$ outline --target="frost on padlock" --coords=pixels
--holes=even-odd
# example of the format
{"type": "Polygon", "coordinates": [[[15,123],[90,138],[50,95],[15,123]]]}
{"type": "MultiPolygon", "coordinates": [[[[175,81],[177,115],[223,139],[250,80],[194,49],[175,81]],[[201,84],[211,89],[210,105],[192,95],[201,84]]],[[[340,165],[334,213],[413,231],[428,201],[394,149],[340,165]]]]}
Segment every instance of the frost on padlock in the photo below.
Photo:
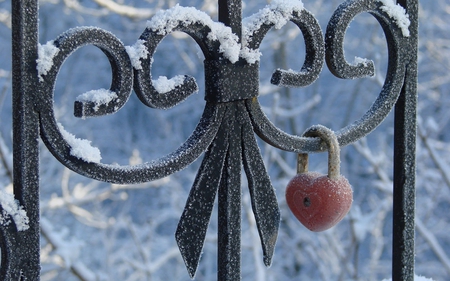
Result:
{"type": "Polygon", "coordinates": [[[316,172],[308,172],[308,154],[299,154],[298,161],[297,174],[288,184],[285,195],[287,204],[297,219],[306,227],[310,230],[316,232],[327,230],[341,221],[348,212],[351,206],[353,199],[353,193],[350,185],[348,181],[344,176],[340,175],[339,168],[340,163],[339,158],[339,145],[333,132],[324,126],[317,125],[310,128],[302,135],[305,137],[318,137],[327,143],[329,153],[328,166],[328,174],[326,175],[316,172]]]}

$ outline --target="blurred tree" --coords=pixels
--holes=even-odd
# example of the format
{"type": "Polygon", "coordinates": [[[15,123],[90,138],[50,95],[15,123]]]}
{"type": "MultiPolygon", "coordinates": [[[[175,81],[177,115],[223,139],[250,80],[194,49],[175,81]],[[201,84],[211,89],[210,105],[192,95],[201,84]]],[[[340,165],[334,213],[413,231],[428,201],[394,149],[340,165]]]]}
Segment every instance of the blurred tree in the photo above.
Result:
{"type": "MultiPolygon", "coordinates": [[[[98,182],[77,175],[61,166],[43,146],[41,152],[42,280],[189,280],[173,236],[198,166],[198,161],[183,171],[158,181],[136,185],[117,185],[98,182]]],[[[298,223],[285,206],[284,188],[295,172],[295,155],[280,151],[261,142],[261,149],[282,209],[282,222],[272,267],[267,269],[263,266],[261,249],[247,190],[243,185],[242,279],[262,281],[279,280],[379,280],[389,277],[391,269],[392,177],[392,149],[393,123],[391,115],[377,130],[366,138],[341,150],[342,170],[354,187],[354,204],[347,218],[333,229],[322,233],[311,233],[298,223]]],[[[86,91],[108,86],[111,78],[109,62],[101,51],[91,46],[76,51],[65,63],[58,77],[54,107],[58,119],[70,133],[90,140],[101,149],[105,163],[134,164],[155,159],[172,151],[189,136],[199,119],[203,108],[203,56],[194,41],[183,33],[176,33],[163,40],[157,51],[152,74],[170,76],[188,73],[196,78],[202,91],[173,109],[162,111],[147,108],[133,95],[123,109],[116,114],[96,119],[76,119],[72,113],[72,103],[76,96],[86,91]]],[[[450,220],[445,214],[450,208],[450,135],[447,129],[450,118],[449,107],[449,65],[448,0],[422,1],[419,55],[419,122],[417,148],[417,176],[416,273],[444,281],[450,273],[450,238],[447,233],[450,220]]],[[[375,99],[384,80],[387,58],[385,38],[380,26],[371,15],[359,15],[348,30],[345,41],[346,54],[349,61],[356,55],[374,60],[377,70],[377,77],[352,81],[337,80],[325,67],[318,81],[303,90],[278,88],[270,84],[270,74],[276,67],[299,69],[304,59],[304,45],[301,33],[292,23],[282,29],[270,31],[261,46],[260,100],[271,121],[287,132],[298,134],[313,124],[323,124],[336,130],[361,117],[375,99]]],[[[42,44],[74,26],[93,25],[111,31],[127,45],[133,45],[145,28],[147,20],[158,10],[180,5],[198,7],[217,21],[217,1],[103,0],[40,0],[40,40],[42,44]]],[[[11,89],[10,2],[5,0],[0,1],[0,187],[11,190],[11,89]]],[[[216,280],[216,242],[217,223],[213,214],[196,280],[216,280]]],[[[341,1],[305,1],[305,7],[315,14],[324,30],[333,11],[341,1]]],[[[310,169],[325,172],[326,154],[311,157],[310,169]]],[[[248,1],[244,3],[244,17],[257,12],[266,2],[248,1]]]]}

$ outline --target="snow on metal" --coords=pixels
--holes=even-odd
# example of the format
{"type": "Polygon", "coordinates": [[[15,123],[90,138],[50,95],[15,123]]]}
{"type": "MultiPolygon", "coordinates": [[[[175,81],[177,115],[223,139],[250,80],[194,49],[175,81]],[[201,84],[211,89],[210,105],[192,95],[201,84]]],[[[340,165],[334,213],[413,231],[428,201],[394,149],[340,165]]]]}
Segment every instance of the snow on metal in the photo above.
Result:
{"type": "Polygon", "coordinates": [[[2,238],[2,280],[39,280],[39,200],[38,141],[39,135],[52,154],[64,165],[76,172],[94,179],[115,183],[138,183],[159,179],[183,169],[204,153],[203,161],[196,176],[175,236],[190,276],[194,277],[200,260],[206,232],[215,198],[218,197],[219,210],[218,257],[218,280],[240,280],[241,167],[247,175],[253,210],[261,241],[265,266],[271,265],[278,233],[280,214],[276,197],[255,138],[255,133],[264,141],[280,149],[297,153],[323,152],[326,148],[317,138],[295,136],[282,131],[269,121],[258,102],[259,88],[259,46],[270,28],[282,28],[289,20],[299,27],[305,39],[306,53],[304,64],[297,70],[275,70],[271,82],[281,87],[301,87],[310,85],[318,78],[325,61],[332,74],[344,79],[354,79],[374,75],[373,61],[358,57],[352,64],[345,60],[343,45],[346,29],[358,14],[365,12],[372,14],[379,22],[385,32],[389,53],[389,64],[385,82],[371,108],[359,119],[336,132],[339,145],[343,146],[356,141],[373,131],[396,106],[396,145],[394,187],[394,219],[393,280],[412,280],[414,272],[414,147],[410,145],[415,141],[417,34],[417,0],[400,1],[401,7],[388,1],[370,0],[349,0],[342,3],[331,17],[324,35],[318,22],[301,1],[276,0],[258,13],[242,21],[241,0],[219,0],[219,22],[215,22],[208,16],[195,8],[178,6],[158,13],[151,19],[135,45],[127,47],[113,34],[97,27],[80,27],[69,30],[45,45],[38,45],[37,34],[38,11],[37,0],[13,0],[13,37],[14,163],[15,196],[29,219],[28,228],[10,224],[1,226],[2,238]],[[173,152],[159,159],[131,166],[101,163],[100,151],[91,147],[87,141],[82,145],[93,153],[83,154],[75,137],[58,125],[53,108],[54,88],[56,77],[63,62],[77,49],[87,45],[93,45],[101,49],[109,59],[112,70],[112,81],[110,89],[90,92],[74,102],[75,116],[83,118],[113,114],[125,105],[133,89],[144,104],[152,108],[166,109],[177,105],[199,89],[194,78],[186,75],[152,80],[151,71],[153,56],[158,45],[164,37],[175,31],[181,31],[192,37],[205,55],[205,109],[202,117],[191,136],[173,152]]]}

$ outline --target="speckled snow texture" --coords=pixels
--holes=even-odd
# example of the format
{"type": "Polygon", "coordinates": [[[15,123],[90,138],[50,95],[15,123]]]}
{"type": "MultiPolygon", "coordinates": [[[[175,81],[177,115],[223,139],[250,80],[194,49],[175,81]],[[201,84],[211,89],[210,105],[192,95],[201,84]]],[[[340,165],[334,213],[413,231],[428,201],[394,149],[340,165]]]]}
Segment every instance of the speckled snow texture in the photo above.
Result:
{"type": "Polygon", "coordinates": [[[208,39],[221,42],[219,51],[231,62],[234,63],[238,61],[239,57],[240,45],[238,42],[238,37],[232,33],[231,28],[226,26],[222,23],[214,22],[207,14],[192,7],[183,7],[178,5],[170,9],[160,11],[154,15],[152,19],[147,23],[147,27],[161,35],[166,35],[172,32],[179,26],[188,26],[192,24],[200,24],[208,27],[212,30],[208,35],[208,39]]]}
{"type": "Polygon", "coordinates": [[[80,95],[76,98],[77,101],[84,102],[93,102],[95,105],[93,110],[97,111],[101,105],[105,105],[112,101],[114,99],[118,98],[118,96],[115,92],[105,89],[98,89],[100,90],[95,90],[89,91],[80,95]]]}
{"type": "Polygon", "coordinates": [[[141,59],[143,59],[147,57],[149,53],[145,45],[145,41],[140,39],[132,46],[125,46],[125,48],[130,58],[133,67],[137,70],[142,70],[141,59]]]}
{"type": "Polygon", "coordinates": [[[409,29],[410,23],[409,16],[401,5],[397,4],[395,4],[393,0],[379,0],[383,5],[381,8],[381,10],[387,13],[390,17],[394,19],[397,25],[401,30],[404,37],[409,37],[410,33],[409,29]]]}
{"type": "Polygon", "coordinates": [[[147,24],[148,28],[156,32],[160,35],[166,35],[170,33],[179,26],[188,26],[192,24],[201,24],[211,29],[207,39],[220,42],[219,52],[223,54],[230,62],[234,63],[238,61],[240,57],[244,59],[251,64],[259,61],[261,54],[258,50],[254,50],[245,46],[251,39],[252,34],[264,24],[273,25],[277,29],[282,28],[293,16],[293,12],[300,12],[303,8],[303,3],[298,0],[276,0],[257,13],[243,20],[243,47],[238,42],[238,37],[232,33],[231,29],[221,23],[215,22],[205,13],[192,7],[182,7],[178,5],[170,9],[158,12],[147,24]]]}
{"type": "Polygon", "coordinates": [[[361,64],[365,67],[368,67],[370,60],[363,58],[355,56],[354,60],[352,65],[356,66],[360,64],[361,64]]]}
{"type": "MultiPolygon", "coordinates": [[[[252,36],[256,30],[260,29],[263,24],[270,25],[274,25],[274,28],[281,29],[293,16],[293,12],[299,12],[304,9],[303,3],[299,0],[275,0],[257,13],[243,20],[243,45],[246,46],[248,42],[250,42],[252,36]]],[[[254,63],[259,60],[261,54],[258,50],[254,50],[244,47],[241,52],[241,56],[250,63],[254,63]]]]}
{"type": "Polygon", "coordinates": [[[156,80],[152,80],[152,83],[156,91],[161,94],[167,93],[179,86],[184,82],[185,76],[183,75],[178,75],[174,77],[170,79],[169,79],[165,76],[161,76],[156,80]]]}
{"type": "Polygon", "coordinates": [[[243,23],[244,33],[246,35],[252,34],[255,30],[259,29],[264,23],[268,25],[273,24],[276,29],[280,29],[293,17],[292,14],[294,12],[300,12],[304,9],[303,2],[296,0],[275,0],[257,13],[245,19],[243,23]]]}
{"type": "Polygon", "coordinates": [[[39,44],[38,47],[38,59],[36,60],[39,79],[42,83],[43,79],[43,76],[46,75],[53,65],[53,58],[59,53],[59,49],[55,46],[54,47],[53,41],[49,41],[44,45],[39,44]]]}
{"type": "Polygon", "coordinates": [[[18,231],[26,231],[29,227],[28,222],[29,224],[29,219],[27,216],[26,212],[16,199],[15,201],[14,195],[8,193],[0,189],[0,204],[3,210],[0,216],[0,225],[5,226],[10,224],[10,216],[13,219],[15,224],[18,231]]]}
{"type": "Polygon", "coordinates": [[[62,135],[67,142],[71,147],[70,153],[71,155],[87,162],[94,163],[99,163],[102,158],[101,154],[99,149],[91,146],[91,141],[77,138],[72,134],[66,131],[62,125],[58,123],[59,130],[60,130],[62,135]]]}

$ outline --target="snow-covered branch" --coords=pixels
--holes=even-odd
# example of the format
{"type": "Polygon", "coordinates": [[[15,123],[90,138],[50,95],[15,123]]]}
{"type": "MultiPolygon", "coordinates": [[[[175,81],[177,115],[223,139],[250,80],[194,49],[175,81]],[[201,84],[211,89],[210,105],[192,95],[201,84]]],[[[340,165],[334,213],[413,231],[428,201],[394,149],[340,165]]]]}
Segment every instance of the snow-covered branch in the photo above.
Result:
{"type": "Polygon", "coordinates": [[[120,4],[118,2],[111,0],[94,0],[97,4],[119,15],[134,19],[148,19],[154,14],[157,9],[142,8],[138,8],[133,6],[128,5],[120,4]]]}
{"type": "Polygon", "coordinates": [[[423,126],[419,121],[418,130],[417,128],[418,135],[424,145],[425,148],[428,152],[431,158],[436,166],[448,188],[450,188],[450,168],[441,157],[437,151],[435,149],[430,142],[428,137],[426,136],[424,132],[423,126]]]}
{"type": "Polygon", "coordinates": [[[369,147],[366,139],[361,139],[361,140],[352,144],[356,151],[360,153],[371,165],[371,169],[373,169],[374,173],[379,177],[380,183],[375,185],[377,188],[384,192],[388,194],[392,194],[393,192],[392,187],[393,183],[391,178],[383,167],[381,166],[385,164],[386,159],[384,154],[380,153],[374,154],[369,147]]]}
{"type": "Polygon", "coordinates": [[[420,218],[416,218],[415,220],[416,228],[419,233],[425,240],[432,250],[436,255],[441,262],[448,274],[450,274],[450,259],[447,255],[446,252],[438,241],[434,234],[430,231],[428,227],[425,226],[420,218]]]}
{"type": "Polygon", "coordinates": [[[42,217],[40,224],[41,233],[46,240],[50,243],[52,247],[54,252],[61,257],[63,261],[63,265],[71,270],[75,276],[76,276],[82,281],[94,281],[98,280],[98,272],[97,274],[92,271],[84,264],[80,261],[78,256],[82,242],[71,238],[71,240],[67,241],[65,236],[68,234],[63,232],[59,233],[55,231],[50,221],[42,217]]]}

